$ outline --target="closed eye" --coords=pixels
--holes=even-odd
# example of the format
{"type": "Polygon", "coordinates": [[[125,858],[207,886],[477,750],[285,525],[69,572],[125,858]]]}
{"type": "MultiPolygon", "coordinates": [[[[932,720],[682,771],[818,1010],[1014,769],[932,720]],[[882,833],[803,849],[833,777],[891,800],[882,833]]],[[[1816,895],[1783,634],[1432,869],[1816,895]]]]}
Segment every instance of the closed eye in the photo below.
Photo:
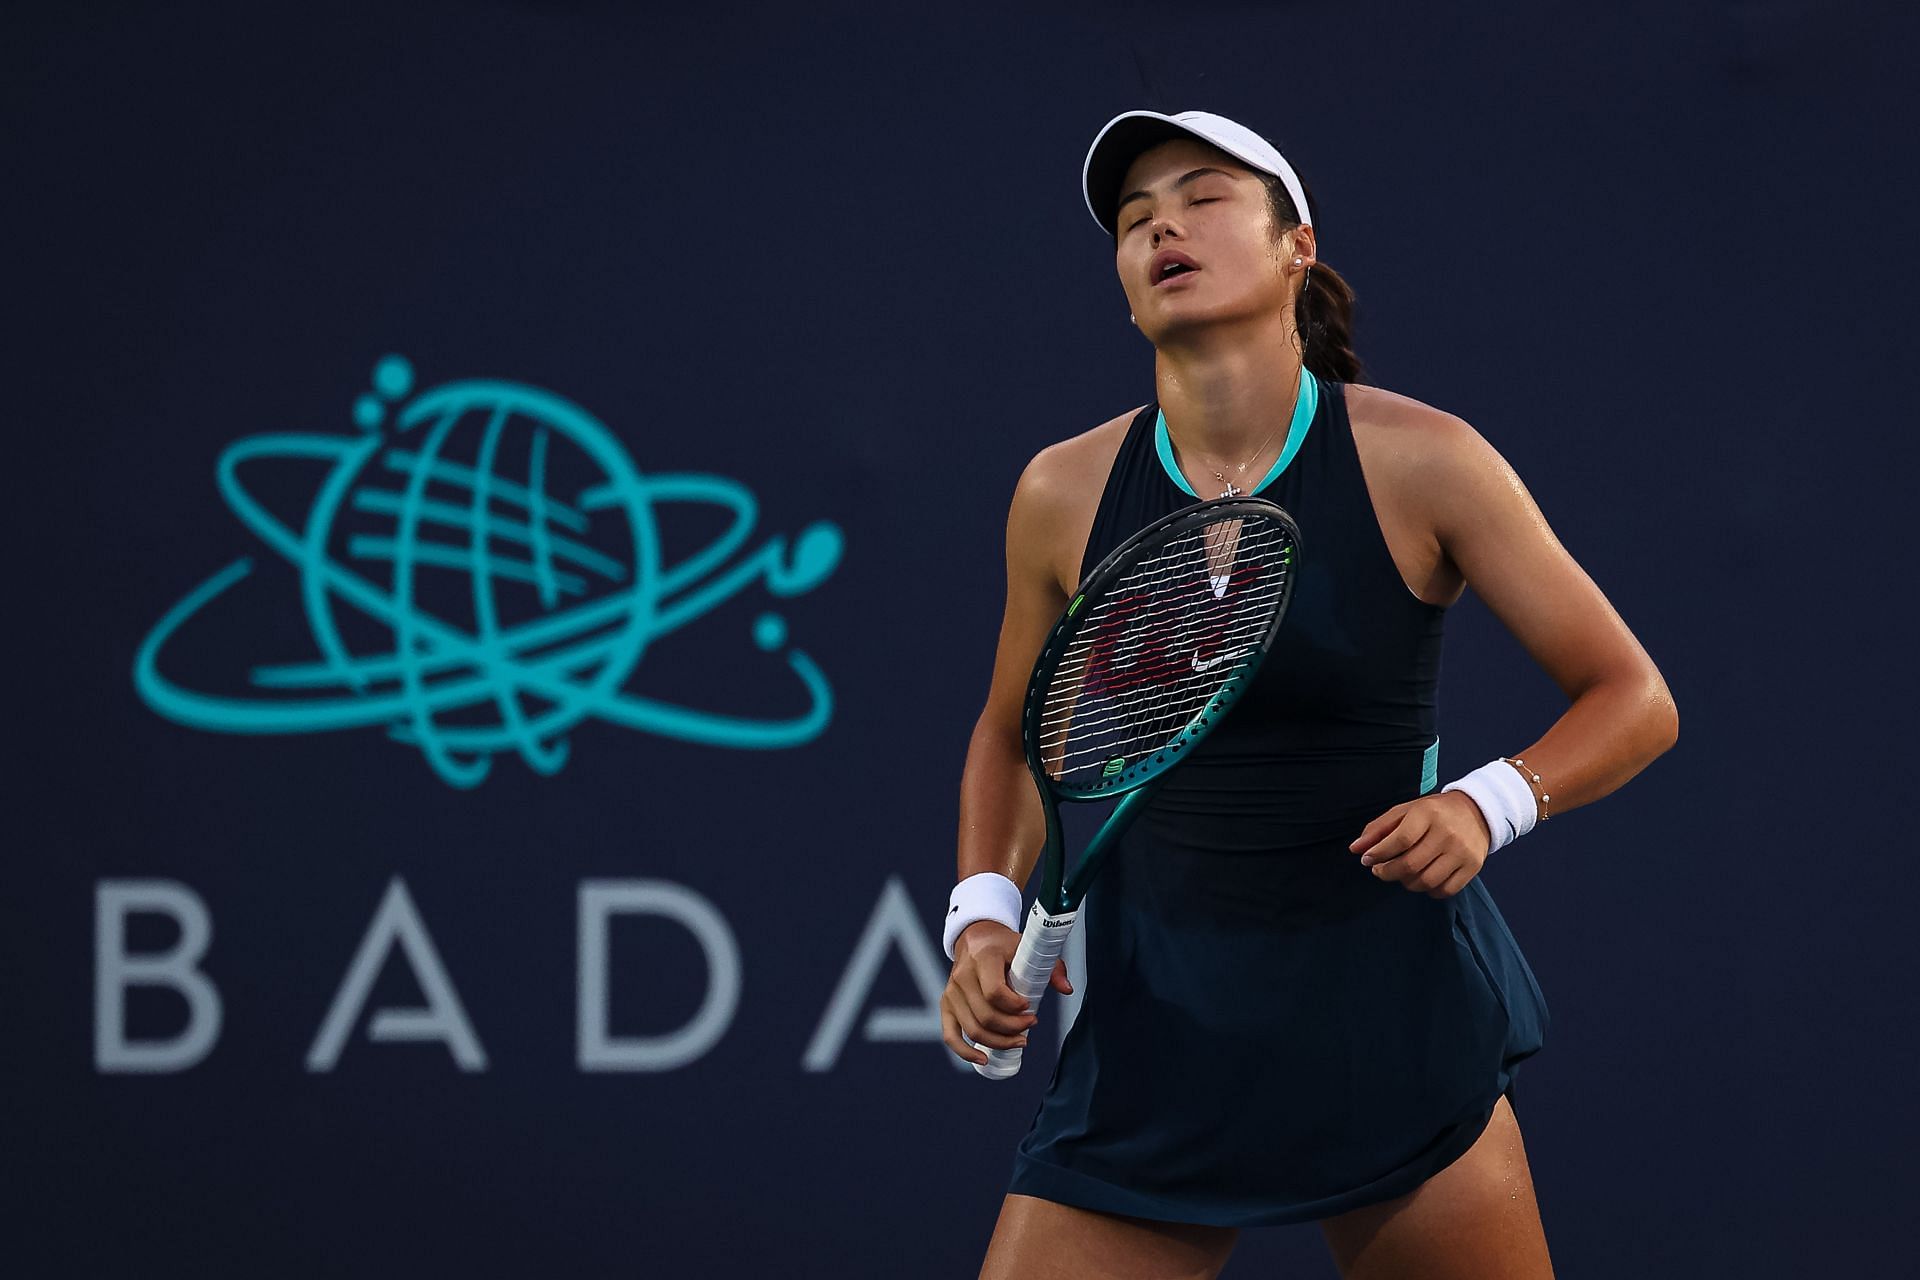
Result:
{"type": "MultiPolygon", "coordinates": [[[[1221,197],[1207,197],[1189,201],[1190,206],[1205,203],[1218,202],[1221,197]]],[[[1126,229],[1131,230],[1148,220],[1151,214],[1136,220],[1128,225],[1126,229]]]]}

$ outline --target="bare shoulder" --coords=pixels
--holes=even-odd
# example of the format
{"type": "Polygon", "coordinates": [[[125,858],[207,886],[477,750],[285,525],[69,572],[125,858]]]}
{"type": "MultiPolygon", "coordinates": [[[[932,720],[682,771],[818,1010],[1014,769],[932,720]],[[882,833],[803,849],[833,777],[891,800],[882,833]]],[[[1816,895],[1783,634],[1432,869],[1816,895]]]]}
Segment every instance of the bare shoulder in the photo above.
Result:
{"type": "Polygon", "coordinates": [[[1358,437],[1364,432],[1379,446],[1397,454],[1418,453],[1432,455],[1464,448],[1468,437],[1478,438],[1478,433],[1460,417],[1408,396],[1378,387],[1349,384],[1346,390],[1348,414],[1358,437]]]}
{"type": "MultiPolygon", "coordinates": [[[[1457,416],[1378,388],[1351,388],[1349,411],[1363,467],[1403,481],[1392,486],[1416,532],[1436,539],[1440,558],[1432,568],[1433,579],[1468,585],[1571,700],[1604,681],[1616,681],[1648,709],[1648,741],[1658,734],[1664,751],[1678,732],[1672,697],[1656,667],[1605,596],[1558,538],[1514,468],[1478,431],[1457,416]]],[[[1605,729],[1610,734],[1627,732],[1625,722],[1605,729]]],[[[1613,780],[1596,793],[1602,795],[1620,783],[1613,780]]],[[[1621,782],[1643,765],[1616,775],[1621,782]]]]}
{"type": "Polygon", "coordinates": [[[1129,425],[1141,407],[1136,407],[1081,433],[1045,447],[1027,463],[1015,491],[1008,527],[1010,555],[1024,553],[1044,560],[1052,576],[1069,592],[1077,583],[1080,559],[1109,473],[1129,425]]]}
{"type": "MultiPolygon", "coordinates": [[[[1083,491],[1090,480],[1104,481],[1132,419],[1140,410],[1135,408],[1076,435],[1047,446],[1030,460],[1021,479],[1021,489],[1029,491],[1036,500],[1047,502],[1069,502],[1083,491]]],[[[1097,503],[1098,491],[1093,496],[1097,503]]]]}
{"type": "Polygon", "coordinates": [[[1347,403],[1357,449],[1370,483],[1384,484],[1390,505],[1406,519],[1413,519],[1434,533],[1448,522],[1447,509],[1460,500],[1483,500],[1488,487],[1519,489],[1519,481],[1503,457],[1463,418],[1407,396],[1375,386],[1348,386],[1347,403]]]}

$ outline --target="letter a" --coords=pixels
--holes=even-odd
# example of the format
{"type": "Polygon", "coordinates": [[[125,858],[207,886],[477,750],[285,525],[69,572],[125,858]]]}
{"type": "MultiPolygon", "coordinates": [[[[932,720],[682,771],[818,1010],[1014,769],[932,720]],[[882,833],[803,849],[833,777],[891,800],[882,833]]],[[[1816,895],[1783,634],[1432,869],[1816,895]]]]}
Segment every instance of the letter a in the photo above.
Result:
{"type": "Polygon", "coordinates": [[[400,944],[428,1003],[419,1009],[382,1009],[373,1014],[368,1037],[377,1042],[444,1040],[462,1071],[486,1071],[488,1062],[460,1001],[400,876],[393,877],[306,1058],[308,1072],[331,1072],[396,939],[400,944]]]}
{"type": "MultiPolygon", "coordinates": [[[[908,893],[898,877],[889,878],[803,1058],[803,1068],[810,1072],[825,1072],[834,1068],[855,1018],[865,1001],[890,949],[899,949],[925,1003],[922,1007],[876,1008],[870,1013],[862,1031],[867,1041],[942,1041],[938,1002],[947,982],[939,948],[924,929],[908,893]]],[[[948,1053],[956,1068],[970,1070],[969,1064],[948,1053]]]]}

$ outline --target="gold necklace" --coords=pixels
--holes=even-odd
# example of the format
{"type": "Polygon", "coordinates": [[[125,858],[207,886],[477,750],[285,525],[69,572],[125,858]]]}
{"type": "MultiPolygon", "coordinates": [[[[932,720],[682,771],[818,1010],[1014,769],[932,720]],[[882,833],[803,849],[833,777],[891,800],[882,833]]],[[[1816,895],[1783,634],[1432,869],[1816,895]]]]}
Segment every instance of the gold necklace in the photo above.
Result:
{"type": "MultiPolygon", "coordinates": [[[[1262,455],[1278,431],[1277,423],[1252,455],[1235,469],[1236,478],[1244,478],[1245,469],[1262,455]]],[[[1228,480],[1225,473],[1208,465],[1215,478],[1225,486],[1218,497],[1227,498],[1240,496],[1244,492],[1233,482],[1228,480]]],[[[1293,413],[1297,411],[1300,386],[1300,377],[1297,373],[1293,404],[1288,416],[1290,424],[1293,413]]]]}
{"type": "MultiPolygon", "coordinates": [[[[1227,498],[1239,496],[1243,491],[1234,483],[1228,480],[1222,471],[1210,467],[1216,479],[1225,486],[1218,497],[1227,498]]],[[[1276,431],[1277,426],[1262,442],[1253,455],[1235,469],[1236,478],[1244,478],[1245,469],[1256,459],[1261,456],[1271,442],[1276,431]]]]}

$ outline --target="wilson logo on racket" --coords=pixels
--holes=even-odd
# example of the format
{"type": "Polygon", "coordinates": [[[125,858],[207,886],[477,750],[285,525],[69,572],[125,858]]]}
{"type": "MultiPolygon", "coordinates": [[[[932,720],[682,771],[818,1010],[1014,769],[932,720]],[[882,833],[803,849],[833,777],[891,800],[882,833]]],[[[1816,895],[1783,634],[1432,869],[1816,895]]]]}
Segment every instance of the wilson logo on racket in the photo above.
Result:
{"type": "Polygon", "coordinates": [[[1101,604],[1103,630],[1089,645],[1082,696],[1120,697],[1146,686],[1177,686],[1194,672],[1203,672],[1249,653],[1248,646],[1227,644],[1236,623],[1244,618],[1243,599],[1260,600],[1274,591],[1269,570],[1285,573],[1291,561],[1255,561],[1234,565],[1228,572],[1205,574],[1183,584],[1175,603],[1165,590],[1146,590],[1110,597],[1101,604]]]}

